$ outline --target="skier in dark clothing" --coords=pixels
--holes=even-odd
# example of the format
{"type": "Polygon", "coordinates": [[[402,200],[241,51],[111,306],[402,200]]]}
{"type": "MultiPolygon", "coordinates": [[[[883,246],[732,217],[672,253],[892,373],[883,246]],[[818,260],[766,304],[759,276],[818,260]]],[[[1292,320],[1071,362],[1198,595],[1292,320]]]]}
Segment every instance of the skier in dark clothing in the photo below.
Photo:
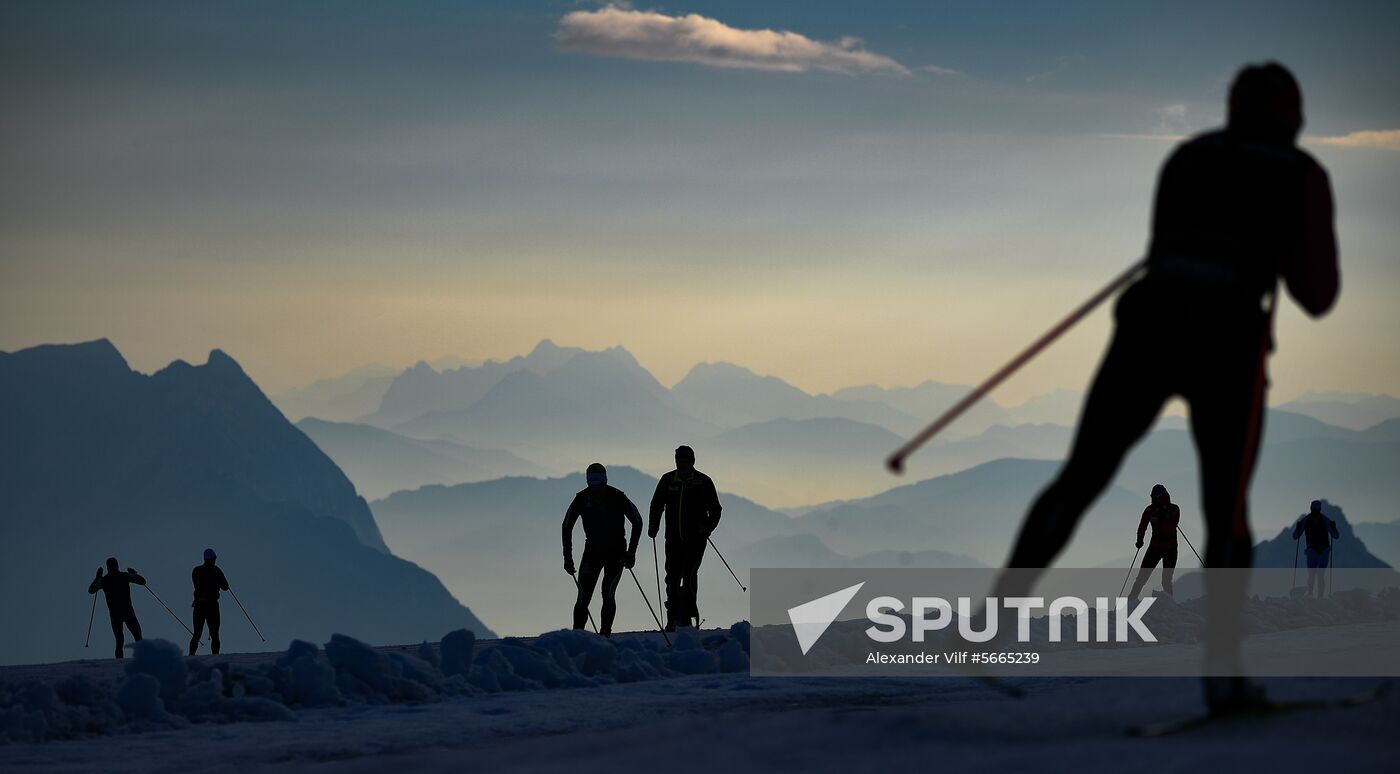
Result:
{"type": "Polygon", "coordinates": [[[146,580],[132,568],[128,567],[124,572],[119,569],[119,562],[114,556],[106,560],[107,570],[105,574],[101,567],[97,568],[96,576],[89,586],[88,593],[95,594],[99,589],[103,592],[109,612],[110,621],[115,640],[115,656],[118,660],[123,658],[124,637],[123,626],[130,630],[134,641],[142,641],[142,630],[135,613],[131,598],[130,587],[132,583],[146,585],[146,580]]]}
{"type": "Polygon", "coordinates": [[[1159,561],[1163,564],[1162,587],[1167,596],[1173,596],[1173,576],[1177,561],[1177,530],[1180,518],[1180,507],[1170,501],[1170,496],[1164,485],[1156,483],[1151,492],[1151,503],[1143,511],[1137,530],[1136,548],[1142,548],[1144,535],[1149,523],[1152,528],[1152,536],[1130,595],[1133,600],[1138,598],[1142,588],[1159,561]]]}
{"type": "Polygon", "coordinates": [[[663,513],[665,517],[665,575],[667,622],[664,629],[671,632],[678,626],[699,625],[697,589],[698,573],[709,537],[719,522],[722,510],[713,481],[694,467],[695,455],[691,447],[682,445],[675,450],[676,469],[661,476],[650,504],[648,535],[654,539],[658,533],[663,513]]]}
{"type": "Polygon", "coordinates": [[[599,634],[609,637],[616,610],[615,594],[624,569],[633,567],[642,529],[642,520],[638,509],[622,491],[608,485],[605,467],[597,462],[588,466],[586,473],[587,487],[576,494],[566,512],[562,526],[562,536],[565,570],[571,575],[575,574],[572,550],[572,534],[576,520],[582,519],[585,535],[585,546],[576,578],[578,589],[573,614],[573,629],[584,629],[594,589],[601,573],[603,601],[599,634]],[[624,538],[624,519],[630,526],[630,538],[624,538]]]}
{"type": "MultiPolygon", "coordinates": [[[[1335,303],[1339,285],[1330,183],[1323,167],[1295,144],[1303,123],[1301,95],[1294,77],[1279,64],[1244,67],[1230,88],[1227,127],[1191,138],[1172,152],[1159,177],[1146,274],[1117,301],[1115,335],[1085,402],[1071,454],[1057,477],[1039,496],[1027,516],[998,588],[998,597],[1022,596],[1064,547],[1080,517],[1108,485],[1129,449],[1149,430],[1167,399],[1180,395],[1190,406],[1190,425],[1199,458],[1203,510],[1209,530],[1204,564],[1210,568],[1249,567],[1253,561],[1246,499],[1262,429],[1267,355],[1272,348],[1272,311],[1279,277],[1309,316],[1321,316],[1335,303]],[[1189,368],[1163,370],[1163,363],[1191,363],[1189,368]]],[[[1242,610],[1247,588],[1241,578],[1207,575],[1207,628],[1204,665],[1206,702],[1213,710],[1226,711],[1262,701],[1262,692],[1242,677],[1242,610]]]]}
{"type": "Polygon", "coordinates": [[[221,569],[215,565],[217,557],[212,548],[206,548],[203,553],[204,562],[193,569],[191,575],[194,587],[193,612],[193,631],[189,646],[189,655],[193,656],[197,651],[205,623],[208,623],[212,654],[219,655],[221,645],[219,636],[221,620],[218,600],[220,590],[229,590],[229,585],[221,569]]]}
{"type": "Polygon", "coordinates": [[[1296,523],[1292,536],[1295,541],[1304,535],[1306,542],[1304,552],[1306,559],[1308,574],[1308,594],[1315,594],[1320,597],[1326,594],[1325,581],[1325,571],[1330,565],[1333,540],[1340,537],[1335,521],[1322,514],[1322,503],[1318,499],[1311,502],[1310,512],[1296,523]]]}

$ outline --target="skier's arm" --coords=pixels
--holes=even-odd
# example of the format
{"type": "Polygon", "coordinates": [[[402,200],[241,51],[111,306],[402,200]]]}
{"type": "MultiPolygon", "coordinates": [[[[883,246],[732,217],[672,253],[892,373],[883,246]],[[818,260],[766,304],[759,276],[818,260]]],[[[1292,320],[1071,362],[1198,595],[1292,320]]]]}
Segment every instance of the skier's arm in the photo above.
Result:
{"type": "Polygon", "coordinates": [[[722,508],[717,494],[717,490],[711,478],[708,482],[710,504],[708,508],[710,517],[710,531],[716,529],[721,517],[722,508]]]}
{"type": "Polygon", "coordinates": [[[659,530],[661,517],[664,510],[664,498],[663,494],[667,476],[663,475],[659,480],[649,507],[648,532],[648,537],[655,538],[659,530]]]}
{"type": "Polygon", "coordinates": [[[623,499],[625,506],[625,514],[630,526],[628,554],[634,556],[639,543],[643,527],[643,523],[638,509],[632,501],[624,495],[623,499]]]}
{"type": "Polygon", "coordinates": [[[1339,290],[1338,252],[1334,224],[1334,207],[1328,175],[1322,166],[1310,160],[1305,187],[1305,208],[1302,243],[1297,250],[1288,251],[1283,272],[1288,291],[1310,316],[1317,317],[1326,313],[1336,300],[1339,290]]]}
{"type": "Polygon", "coordinates": [[[1329,519],[1329,530],[1331,535],[1333,539],[1339,539],[1340,537],[1339,531],[1335,521],[1329,519]]]}
{"type": "Polygon", "coordinates": [[[1137,547],[1141,547],[1143,540],[1149,521],[1149,514],[1151,506],[1144,510],[1141,516],[1139,525],[1136,534],[1137,547]]]}
{"type": "Polygon", "coordinates": [[[222,590],[227,591],[229,590],[229,585],[227,580],[221,569],[216,568],[218,575],[219,585],[222,590]]]}
{"type": "Polygon", "coordinates": [[[574,566],[572,554],[572,532],[576,521],[579,515],[577,496],[571,503],[567,510],[562,523],[562,540],[565,569],[572,575],[574,566]]]}
{"type": "Polygon", "coordinates": [[[1297,540],[1303,531],[1304,527],[1303,520],[1301,519],[1296,522],[1292,537],[1295,540],[1297,540]]]}
{"type": "Polygon", "coordinates": [[[102,574],[100,568],[97,576],[90,584],[88,590],[88,594],[95,594],[101,587],[102,574]]]}
{"type": "Polygon", "coordinates": [[[127,575],[130,582],[140,585],[147,585],[147,580],[143,577],[132,568],[127,568],[127,575]]]}

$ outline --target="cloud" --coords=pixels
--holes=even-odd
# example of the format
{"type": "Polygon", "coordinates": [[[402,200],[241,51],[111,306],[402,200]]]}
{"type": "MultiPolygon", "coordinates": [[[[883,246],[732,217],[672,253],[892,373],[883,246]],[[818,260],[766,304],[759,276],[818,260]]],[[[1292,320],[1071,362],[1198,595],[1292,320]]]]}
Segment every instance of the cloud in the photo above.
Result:
{"type": "Polygon", "coordinates": [[[713,67],[788,72],[826,71],[850,74],[873,73],[910,74],[910,70],[892,58],[866,50],[861,39],[846,36],[833,43],[816,41],[794,32],[763,29],[739,29],[697,14],[674,17],[651,11],[638,11],[611,5],[598,10],[570,12],[562,18],[554,37],[559,49],[594,55],[656,61],[691,62],[713,67]]]}
{"type": "Polygon", "coordinates": [[[1365,131],[1357,131],[1338,136],[1314,136],[1305,138],[1307,142],[1318,144],[1350,148],[1363,148],[1393,150],[1400,150],[1400,130],[1369,130],[1365,131]]]}

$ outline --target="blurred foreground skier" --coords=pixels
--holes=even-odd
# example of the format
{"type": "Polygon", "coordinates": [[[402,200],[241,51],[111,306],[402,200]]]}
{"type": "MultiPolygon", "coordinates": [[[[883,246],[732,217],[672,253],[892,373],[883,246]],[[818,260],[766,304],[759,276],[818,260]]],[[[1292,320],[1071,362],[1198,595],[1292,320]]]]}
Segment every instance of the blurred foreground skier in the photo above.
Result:
{"type": "Polygon", "coordinates": [[[572,534],[576,521],[582,518],[585,535],[585,546],[576,577],[577,595],[573,613],[573,629],[584,629],[594,589],[601,573],[603,601],[599,633],[606,637],[610,636],[616,609],[615,594],[624,569],[634,567],[636,549],[641,536],[642,520],[638,509],[622,491],[608,485],[605,466],[593,462],[586,470],[587,487],[576,494],[566,512],[562,526],[562,537],[565,569],[571,576],[576,573],[572,552],[572,534]],[[624,520],[630,524],[630,539],[624,538],[624,520]]]}
{"type": "Polygon", "coordinates": [[[655,539],[665,514],[665,575],[667,620],[664,629],[673,632],[677,626],[698,625],[698,573],[709,537],[719,522],[722,510],[713,481],[695,468],[695,454],[691,447],[683,445],[676,448],[674,456],[676,469],[661,476],[650,504],[648,536],[655,539]]]}
{"type": "MultiPolygon", "coordinates": [[[[1273,310],[1279,277],[1309,316],[1322,316],[1335,302],[1339,285],[1330,183],[1324,168],[1295,145],[1303,124],[1301,92],[1290,71],[1276,63],[1244,67],[1230,88],[1227,127],[1189,139],[1172,152],[1159,177],[1146,275],[1126,290],[1116,305],[1116,332],[1085,402],[1070,458],[1032,506],[997,587],[998,598],[1026,596],[1036,579],[1063,549],[1080,517],[1111,481],[1127,451],[1149,430],[1167,399],[1181,395],[1190,406],[1190,425],[1197,449],[1208,538],[1204,564],[1211,568],[1250,567],[1253,546],[1247,516],[1247,494],[1262,430],[1273,310]],[[1164,369],[1162,363],[1190,363],[1190,368],[1164,369]]],[[[1264,701],[1262,690],[1242,677],[1242,614],[1247,582],[1242,573],[1212,571],[1207,576],[1207,621],[1203,669],[1205,700],[1212,711],[1235,711],[1264,701]]]]}
{"type": "Polygon", "coordinates": [[[1305,553],[1309,595],[1326,596],[1326,581],[1325,572],[1330,565],[1332,549],[1332,541],[1340,537],[1335,521],[1322,514],[1322,504],[1320,500],[1312,500],[1310,508],[1310,512],[1296,523],[1292,537],[1296,542],[1301,536],[1305,537],[1305,553]]]}
{"type": "Polygon", "coordinates": [[[110,621],[115,640],[115,658],[123,659],[124,634],[123,626],[130,630],[134,641],[142,641],[142,630],[135,613],[131,598],[130,584],[146,585],[146,580],[132,568],[122,571],[116,557],[109,557],[106,561],[106,574],[100,566],[88,589],[88,594],[95,594],[99,589],[103,592],[109,612],[110,621]]]}
{"type": "Polygon", "coordinates": [[[1136,548],[1143,547],[1143,538],[1149,523],[1152,528],[1152,535],[1137,577],[1133,584],[1130,597],[1135,600],[1139,597],[1142,588],[1160,560],[1163,566],[1162,583],[1163,591],[1169,596],[1173,596],[1173,577],[1178,555],[1177,531],[1180,518],[1180,507],[1170,501],[1170,496],[1164,485],[1159,483],[1151,491],[1151,504],[1147,506],[1142,514],[1137,530],[1136,548]]]}
{"type": "Polygon", "coordinates": [[[207,621],[210,636],[211,652],[216,655],[220,653],[221,644],[219,636],[221,621],[219,603],[220,590],[228,591],[229,585],[221,569],[216,566],[217,555],[212,548],[206,548],[203,553],[203,563],[193,568],[191,575],[194,588],[193,611],[193,630],[188,653],[192,657],[197,651],[204,627],[207,621]]]}

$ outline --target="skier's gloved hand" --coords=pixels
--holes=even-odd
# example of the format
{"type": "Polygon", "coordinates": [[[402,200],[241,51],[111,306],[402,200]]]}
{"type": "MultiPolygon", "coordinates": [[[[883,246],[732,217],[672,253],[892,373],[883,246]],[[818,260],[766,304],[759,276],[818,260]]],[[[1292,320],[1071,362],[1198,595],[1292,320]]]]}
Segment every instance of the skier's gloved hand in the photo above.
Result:
{"type": "Polygon", "coordinates": [[[130,574],[135,575],[139,575],[139,574],[134,568],[130,567],[128,567],[126,571],[130,574]]]}
{"type": "Polygon", "coordinates": [[[634,567],[636,559],[634,551],[628,551],[624,558],[624,566],[629,569],[634,567]]]}
{"type": "Polygon", "coordinates": [[[1139,538],[1136,542],[1135,547],[1139,549],[1143,546],[1143,541],[1139,538]]]}
{"type": "Polygon", "coordinates": [[[571,575],[574,575],[576,571],[574,564],[571,558],[566,558],[564,562],[564,568],[566,572],[571,575]]]}

